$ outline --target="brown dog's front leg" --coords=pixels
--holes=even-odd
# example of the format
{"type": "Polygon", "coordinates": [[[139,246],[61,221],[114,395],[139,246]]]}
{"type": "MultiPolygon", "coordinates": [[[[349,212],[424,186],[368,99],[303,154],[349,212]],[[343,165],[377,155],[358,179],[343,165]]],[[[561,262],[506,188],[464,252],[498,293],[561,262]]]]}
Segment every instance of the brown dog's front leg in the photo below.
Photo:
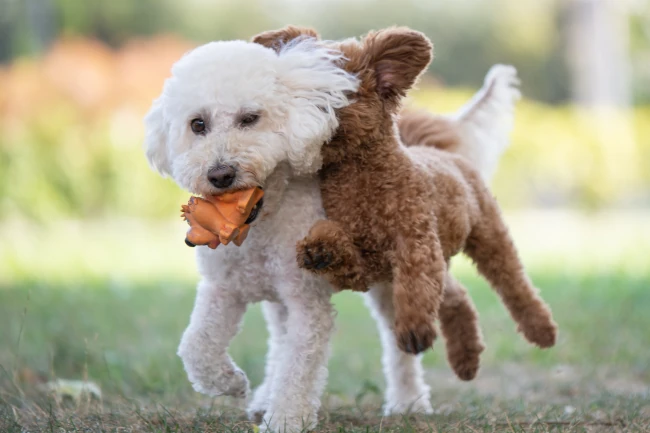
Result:
{"type": "Polygon", "coordinates": [[[321,275],[328,279],[338,290],[349,289],[356,291],[368,291],[368,283],[364,277],[362,261],[360,253],[350,237],[338,223],[328,220],[319,220],[311,229],[307,237],[297,243],[297,260],[300,267],[321,275]]]}
{"type": "Polygon", "coordinates": [[[417,236],[399,236],[396,242],[396,251],[394,265],[393,286],[393,299],[395,310],[395,332],[398,345],[404,352],[416,354],[422,352],[432,346],[437,334],[434,323],[443,298],[444,281],[446,273],[446,265],[438,237],[433,230],[416,232],[417,236]]]}

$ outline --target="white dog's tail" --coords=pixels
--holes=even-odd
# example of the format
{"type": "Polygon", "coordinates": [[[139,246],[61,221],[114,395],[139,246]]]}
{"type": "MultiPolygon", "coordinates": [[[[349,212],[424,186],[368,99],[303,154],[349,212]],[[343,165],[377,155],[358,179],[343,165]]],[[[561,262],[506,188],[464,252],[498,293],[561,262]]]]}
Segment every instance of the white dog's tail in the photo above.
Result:
{"type": "Polygon", "coordinates": [[[458,127],[460,138],[458,152],[472,161],[479,170],[485,180],[491,179],[495,171],[501,156],[510,143],[510,135],[514,122],[514,109],[515,103],[520,97],[518,86],[519,82],[516,69],[512,66],[500,65],[495,65],[489,71],[484,81],[484,85],[470,101],[451,117],[458,127]]]}
{"type": "Polygon", "coordinates": [[[484,180],[488,181],[492,178],[501,156],[510,143],[509,137],[514,123],[514,104],[520,97],[518,86],[519,82],[516,69],[512,66],[494,65],[485,78],[483,87],[456,113],[444,116],[435,115],[424,112],[404,112],[399,120],[399,131],[403,142],[407,145],[428,145],[460,154],[470,160],[480,172],[484,180]]]}

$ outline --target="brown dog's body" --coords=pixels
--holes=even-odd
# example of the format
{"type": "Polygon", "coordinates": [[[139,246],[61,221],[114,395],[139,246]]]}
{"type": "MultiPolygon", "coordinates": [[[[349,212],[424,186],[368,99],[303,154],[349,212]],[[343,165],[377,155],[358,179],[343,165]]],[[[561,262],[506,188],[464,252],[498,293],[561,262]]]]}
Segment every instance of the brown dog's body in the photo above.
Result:
{"type": "MultiPolygon", "coordinates": [[[[324,205],[330,220],[317,223],[307,238],[297,245],[299,265],[323,275],[341,289],[367,290],[370,283],[380,281],[370,299],[389,327],[393,326],[396,343],[403,351],[418,352],[430,346],[435,336],[434,320],[437,312],[446,343],[448,361],[460,379],[471,380],[479,369],[479,355],[484,349],[477,313],[464,287],[447,272],[447,258],[459,250],[469,230],[469,215],[476,209],[470,209],[473,184],[480,182],[467,164],[451,155],[451,182],[446,182],[444,173],[434,174],[435,165],[446,165],[435,160],[440,152],[430,149],[435,158],[429,162],[412,161],[411,157],[423,152],[427,161],[427,150],[421,146],[443,149],[446,153],[460,151],[461,134],[458,125],[443,117],[421,112],[402,112],[399,121],[399,134],[407,146],[420,146],[409,151],[399,144],[393,119],[401,98],[430,60],[430,45],[427,39],[422,40],[423,55],[413,56],[409,44],[393,43],[394,58],[375,65],[370,51],[377,45],[370,35],[363,46],[355,42],[337,44],[349,60],[347,69],[357,73],[362,82],[356,103],[339,112],[341,125],[335,138],[323,148],[324,166],[321,175],[324,205]],[[377,73],[394,62],[402,77],[408,78],[395,93],[389,88],[378,89],[377,73]],[[415,72],[404,67],[403,62],[409,59],[415,61],[415,72]],[[443,206],[445,193],[454,197],[449,207],[443,206]],[[454,214],[457,210],[462,224],[456,227],[454,214]],[[463,170],[469,170],[471,183],[463,178],[463,170]],[[393,288],[384,284],[393,281],[393,288]],[[452,191],[463,192],[457,197],[452,191]]],[[[296,37],[319,37],[312,29],[289,26],[280,30],[263,33],[255,37],[253,41],[279,50],[296,37]]],[[[419,33],[407,31],[407,38],[423,39],[419,33]]],[[[553,338],[556,331],[551,321],[553,338]]],[[[476,104],[485,104],[480,98],[476,104]]]]}
{"type": "Polygon", "coordinates": [[[476,171],[466,160],[450,153],[424,146],[404,147],[400,141],[396,128],[395,116],[399,111],[402,98],[431,60],[431,44],[422,34],[406,29],[391,29],[370,34],[361,42],[352,41],[341,43],[338,47],[348,58],[345,69],[358,75],[361,83],[358,93],[352,96],[355,102],[339,111],[340,126],[336,135],[322,150],[324,165],[320,175],[323,203],[329,220],[316,223],[308,237],[298,245],[298,260],[302,266],[324,275],[339,287],[365,291],[371,283],[392,281],[396,336],[399,347],[408,352],[417,353],[430,347],[436,336],[434,321],[438,315],[445,321],[443,288],[454,284],[448,273],[448,260],[462,250],[474,260],[479,270],[497,291],[526,339],[542,347],[553,346],[557,330],[550,311],[526,276],[496,202],[476,171]]]}

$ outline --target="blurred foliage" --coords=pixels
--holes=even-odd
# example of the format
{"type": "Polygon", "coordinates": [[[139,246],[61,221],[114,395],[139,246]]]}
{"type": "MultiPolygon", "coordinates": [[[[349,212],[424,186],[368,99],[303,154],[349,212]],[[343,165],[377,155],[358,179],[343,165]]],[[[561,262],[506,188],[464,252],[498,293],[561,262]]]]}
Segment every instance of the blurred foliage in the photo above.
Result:
{"type": "MultiPolygon", "coordinates": [[[[551,106],[525,99],[517,105],[515,126],[512,136],[512,145],[503,157],[493,183],[493,189],[502,205],[513,207],[526,206],[565,206],[592,209],[609,206],[627,207],[648,205],[650,197],[650,106],[638,107],[633,110],[599,109],[588,110],[572,106],[551,106]]],[[[471,97],[472,91],[433,88],[426,88],[413,95],[415,103],[437,112],[450,112],[455,110],[471,97]]]]}
{"type": "MultiPolygon", "coordinates": [[[[169,36],[131,41],[116,51],[96,41],[71,38],[58,41],[41,59],[22,59],[0,70],[0,218],[22,215],[38,220],[46,220],[58,217],[89,217],[111,214],[150,217],[171,216],[186,194],[169,181],[162,180],[148,168],[141,147],[143,135],[142,117],[161,89],[170,65],[193,45],[169,36]]],[[[495,193],[505,206],[566,205],[592,208],[609,205],[648,204],[650,185],[650,107],[638,107],[633,113],[611,112],[582,112],[569,107],[553,107],[525,100],[519,104],[512,147],[504,157],[495,181],[495,193]]],[[[437,85],[428,79],[414,95],[414,103],[441,112],[456,110],[471,96],[474,90],[450,90],[437,85]]]]}
{"type": "Polygon", "coordinates": [[[142,134],[142,118],[152,100],[160,91],[171,64],[190,48],[189,44],[173,39],[161,37],[145,41],[132,41],[119,51],[114,51],[99,42],[73,39],[57,43],[41,60],[21,60],[0,71],[0,162],[0,216],[18,212],[39,219],[46,219],[56,216],[93,216],[113,211],[128,215],[157,215],[179,205],[179,191],[169,182],[163,182],[149,171],[141,150],[142,134]]]}
{"type": "Polygon", "coordinates": [[[630,20],[630,42],[632,54],[631,58],[633,79],[633,92],[637,101],[650,101],[650,69],[650,37],[650,1],[646,0],[637,1],[630,20]]]}
{"type": "MultiPolygon", "coordinates": [[[[495,63],[513,63],[527,79],[524,92],[531,98],[556,103],[569,100],[570,92],[566,58],[566,0],[525,1],[511,0],[456,0],[452,2],[421,0],[305,0],[249,0],[245,2],[234,0],[189,0],[181,2],[170,0],[0,0],[0,61],[44,51],[61,36],[84,36],[102,41],[113,47],[123,46],[132,38],[169,32],[198,43],[216,39],[250,38],[254,33],[291,24],[311,25],[318,29],[325,38],[336,39],[364,34],[369,30],[395,25],[405,25],[425,32],[436,44],[436,58],[431,71],[447,85],[479,85],[484,70],[495,63]]],[[[648,59],[650,55],[650,35],[647,24],[650,20],[650,8],[644,6],[646,0],[602,0],[630,3],[630,21],[630,33],[634,75],[638,102],[650,102],[648,59]]]]}

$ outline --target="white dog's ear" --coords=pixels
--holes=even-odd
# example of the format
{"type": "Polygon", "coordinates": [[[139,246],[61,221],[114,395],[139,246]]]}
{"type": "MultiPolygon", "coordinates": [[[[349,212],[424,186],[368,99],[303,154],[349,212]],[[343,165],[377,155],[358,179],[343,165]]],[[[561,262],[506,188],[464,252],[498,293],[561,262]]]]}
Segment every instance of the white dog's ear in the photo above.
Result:
{"type": "Polygon", "coordinates": [[[152,106],[144,119],[145,129],[145,139],[144,143],[146,155],[150,165],[160,173],[164,177],[171,175],[171,170],[170,161],[168,153],[168,126],[164,120],[162,96],[153,102],[152,106]]]}
{"type": "Polygon", "coordinates": [[[341,52],[328,48],[324,44],[313,38],[298,38],[285,45],[278,53],[280,82],[288,93],[290,104],[289,121],[285,133],[289,140],[290,148],[288,155],[289,161],[297,174],[308,174],[316,172],[321,166],[320,150],[323,144],[329,140],[339,124],[335,110],[350,105],[349,97],[357,91],[359,80],[353,75],[344,70],[345,58],[341,52]]]}

